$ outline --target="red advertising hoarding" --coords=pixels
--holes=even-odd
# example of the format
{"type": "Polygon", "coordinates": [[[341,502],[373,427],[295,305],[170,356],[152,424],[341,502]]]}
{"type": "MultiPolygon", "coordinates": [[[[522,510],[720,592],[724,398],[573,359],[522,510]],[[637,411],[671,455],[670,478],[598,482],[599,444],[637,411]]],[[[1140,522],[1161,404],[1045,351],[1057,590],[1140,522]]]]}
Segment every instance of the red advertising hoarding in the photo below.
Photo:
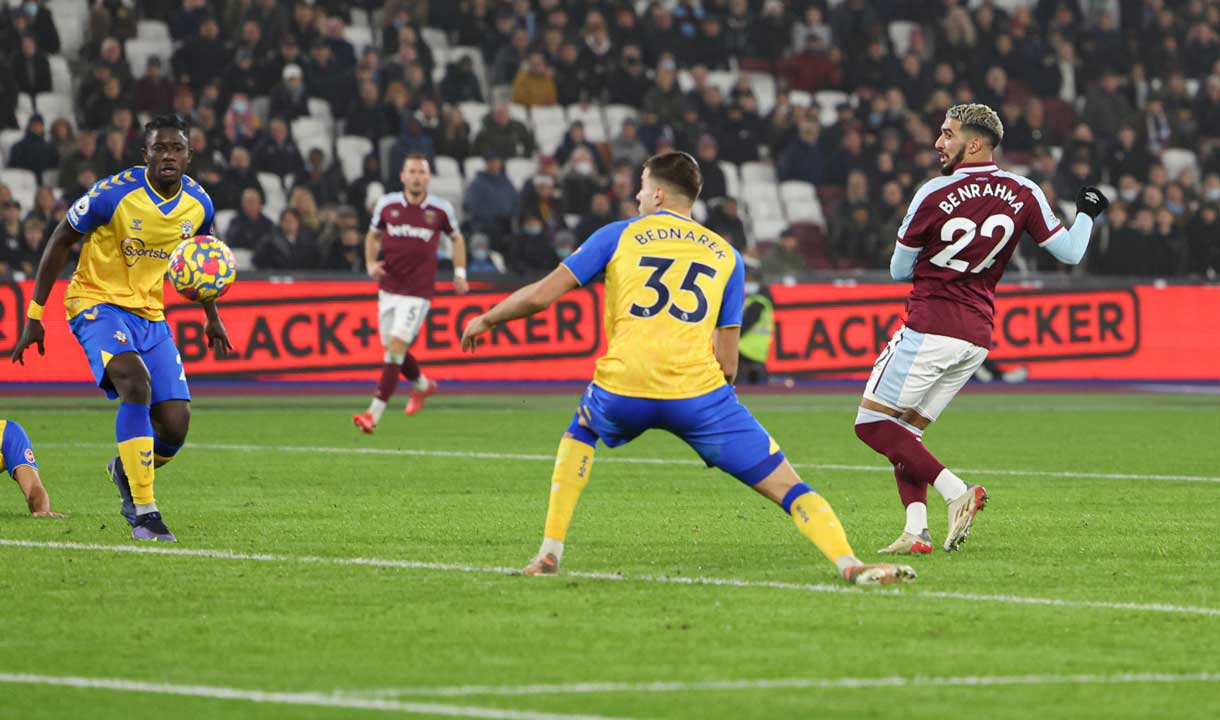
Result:
{"type": "MultiPolygon", "coordinates": [[[[999,292],[992,357],[1001,362],[1027,364],[1031,379],[1220,380],[1220,341],[1209,330],[1220,325],[1220,286],[1140,286],[1120,289],[1036,290],[1004,285],[999,292]]],[[[367,281],[243,281],[222,302],[222,315],[238,353],[222,360],[205,347],[202,311],[167,290],[167,316],[191,379],[365,380],[382,363],[375,292],[367,281]]],[[[507,296],[505,291],[481,290],[459,297],[443,287],[412,350],[434,378],[466,380],[582,380],[590,378],[595,360],[606,348],[601,326],[604,302],[601,284],[571,292],[544,313],[497,328],[474,356],[459,351],[461,329],[470,318],[507,296]]],[[[774,372],[839,377],[864,377],[880,349],[903,320],[906,288],[899,285],[855,285],[810,284],[774,287],[776,330],[769,365],[774,372]]],[[[63,317],[60,282],[46,309],[47,357],[28,351],[26,367],[0,362],[0,382],[90,381],[86,362],[63,317]]],[[[0,285],[0,353],[9,354],[20,332],[32,282],[0,285]]]]}

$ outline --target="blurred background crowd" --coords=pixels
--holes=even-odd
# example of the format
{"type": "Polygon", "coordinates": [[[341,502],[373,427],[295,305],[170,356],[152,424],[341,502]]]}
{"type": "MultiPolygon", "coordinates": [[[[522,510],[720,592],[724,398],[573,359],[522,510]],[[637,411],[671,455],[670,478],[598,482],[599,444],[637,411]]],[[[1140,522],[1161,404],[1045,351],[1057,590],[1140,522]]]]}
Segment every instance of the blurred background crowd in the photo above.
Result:
{"type": "MultiPolygon", "coordinates": [[[[733,0],[616,2],[611,0],[25,0],[0,12],[0,277],[32,275],[44,243],[72,200],[97,180],[141,162],[141,122],[152,114],[176,111],[191,121],[191,175],[203,183],[216,204],[218,230],[246,267],[272,272],[321,270],[363,272],[363,240],[370,210],[381,194],[401,189],[397,171],[408,152],[432,157],[434,193],[454,203],[471,248],[471,273],[531,275],[548,270],[604,223],[635,216],[639,165],[649,154],[674,147],[697,156],[706,182],[695,216],[732,242],[763,275],[775,279],[822,271],[843,277],[886,268],[898,225],[916,188],[939,169],[932,146],[948,106],[981,101],[997,109],[1007,129],[998,159],[1005,168],[1031,176],[1070,222],[1078,186],[1098,183],[1112,199],[1081,273],[1212,279],[1220,268],[1220,0],[733,0]]],[[[1014,273],[1067,272],[1025,239],[1015,258],[1014,273]]]]}

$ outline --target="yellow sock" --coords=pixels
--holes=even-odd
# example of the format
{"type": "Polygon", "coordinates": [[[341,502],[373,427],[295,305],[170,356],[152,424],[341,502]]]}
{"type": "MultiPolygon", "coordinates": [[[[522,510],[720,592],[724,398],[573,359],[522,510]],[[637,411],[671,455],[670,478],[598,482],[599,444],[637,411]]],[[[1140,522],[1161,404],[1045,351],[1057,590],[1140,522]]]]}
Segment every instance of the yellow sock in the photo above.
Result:
{"type": "Polygon", "coordinates": [[[581,493],[587,484],[594,457],[594,447],[570,437],[564,437],[560,443],[551,483],[551,490],[545,527],[545,538],[563,543],[581,493]]]}
{"type": "Polygon", "coordinates": [[[128,478],[133,500],[138,506],[155,503],[153,489],[154,482],[153,439],[150,435],[141,437],[134,437],[118,443],[119,455],[125,472],[128,478]]]}
{"type": "Polygon", "coordinates": [[[841,523],[828,502],[802,483],[792,489],[803,488],[803,492],[790,501],[784,502],[801,533],[816,545],[826,558],[835,563],[846,557],[854,557],[854,553],[848,541],[841,523]]]}

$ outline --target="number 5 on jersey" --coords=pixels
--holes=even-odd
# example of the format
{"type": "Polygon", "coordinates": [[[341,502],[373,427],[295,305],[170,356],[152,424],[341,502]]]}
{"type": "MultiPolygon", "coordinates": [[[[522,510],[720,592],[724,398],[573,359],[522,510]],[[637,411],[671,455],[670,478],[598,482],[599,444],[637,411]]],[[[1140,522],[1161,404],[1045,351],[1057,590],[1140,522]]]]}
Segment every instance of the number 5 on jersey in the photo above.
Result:
{"type": "Polygon", "coordinates": [[[713,279],[716,275],[715,268],[693,261],[680,284],[680,291],[688,292],[695,297],[696,307],[690,310],[683,309],[676,302],[671,304],[671,288],[663,282],[664,277],[675,261],[671,258],[644,256],[639,259],[639,266],[654,269],[644,284],[656,293],[657,299],[651,306],[643,306],[634,302],[628,311],[633,317],[646,318],[654,317],[668,306],[668,314],[680,321],[695,324],[705,319],[710,308],[705,292],[697,283],[701,275],[713,279]]]}

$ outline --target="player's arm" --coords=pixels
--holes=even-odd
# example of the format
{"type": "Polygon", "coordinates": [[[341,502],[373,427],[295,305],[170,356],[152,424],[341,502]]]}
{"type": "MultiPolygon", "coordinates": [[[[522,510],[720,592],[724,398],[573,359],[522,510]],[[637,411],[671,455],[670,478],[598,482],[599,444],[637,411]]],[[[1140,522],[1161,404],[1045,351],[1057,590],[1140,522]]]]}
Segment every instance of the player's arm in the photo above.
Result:
{"type": "Polygon", "coordinates": [[[36,274],[34,293],[27,312],[27,321],[13,351],[12,361],[24,364],[24,351],[31,345],[37,344],[39,355],[45,355],[45,332],[41,321],[43,310],[54,284],[67,262],[71,248],[83,238],[84,234],[73,228],[65,217],[54,230],[42,254],[36,274]]]}
{"type": "Polygon", "coordinates": [[[13,473],[14,479],[25,496],[28,509],[32,516],[38,517],[64,518],[61,513],[52,512],[49,495],[41,482],[39,474],[32,466],[24,465],[16,468],[13,473]]]}
{"type": "Polygon", "coordinates": [[[367,272],[372,279],[379,280],[383,277],[385,273],[383,261],[378,260],[381,250],[381,235],[379,230],[375,229],[371,229],[366,233],[365,244],[365,255],[367,272]]]}
{"type": "Polygon", "coordinates": [[[714,350],[716,359],[722,369],[726,382],[730,385],[734,383],[738,367],[739,351],[740,326],[717,328],[714,338],[714,350]]]}
{"type": "Polygon", "coordinates": [[[736,263],[725,286],[713,340],[714,354],[728,384],[733,384],[738,369],[740,333],[743,322],[743,312],[745,297],[745,263],[739,252],[734,251],[736,263]]]}
{"type": "MultiPolygon", "coordinates": [[[[1079,264],[1083,258],[1089,243],[1094,223],[1094,219],[1108,208],[1110,202],[1099,189],[1094,187],[1082,187],[1078,193],[1076,201],[1078,214],[1070,230],[1061,229],[1039,244],[1059,261],[1069,265],[1079,264]]],[[[1046,202],[1039,188],[1037,194],[1041,202],[1046,202]]]]}
{"type": "Polygon", "coordinates": [[[452,260],[454,267],[454,281],[455,291],[459,294],[466,294],[469,290],[467,279],[467,258],[465,240],[461,232],[455,230],[450,236],[452,247],[452,260]]]}
{"type": "Polygon", "coordinates": [[[466,327],[461,340],[463,350],[473,352],[477,346],[478,336],[505,322],[529,316],[546,309],[563,295],[579,286],[576,276],[564,265],[560,265],[543,279],[521,288],[487,312],[473,319],[466,327]]]}
{"type": "Polygon", "coordinates": [[[894,252],[891,258],[890,267],[891,277],[896,281],[908,281],[913,279],[916,262],[924,244],[924,232],[929,221],[930,210],[926,207],[928,196],[943,184],[934,180],[926,183],[917,191],[910,204],[902,222],[898,228],[894,252]]]}
{"type": "Polygon", "coordinates": [[[218,356],[224,357],[235,350],[228,336],[214,301],[202,303],[206,318],[205,327],[205,334],[209,348],[216,347],[218,356]]]}

